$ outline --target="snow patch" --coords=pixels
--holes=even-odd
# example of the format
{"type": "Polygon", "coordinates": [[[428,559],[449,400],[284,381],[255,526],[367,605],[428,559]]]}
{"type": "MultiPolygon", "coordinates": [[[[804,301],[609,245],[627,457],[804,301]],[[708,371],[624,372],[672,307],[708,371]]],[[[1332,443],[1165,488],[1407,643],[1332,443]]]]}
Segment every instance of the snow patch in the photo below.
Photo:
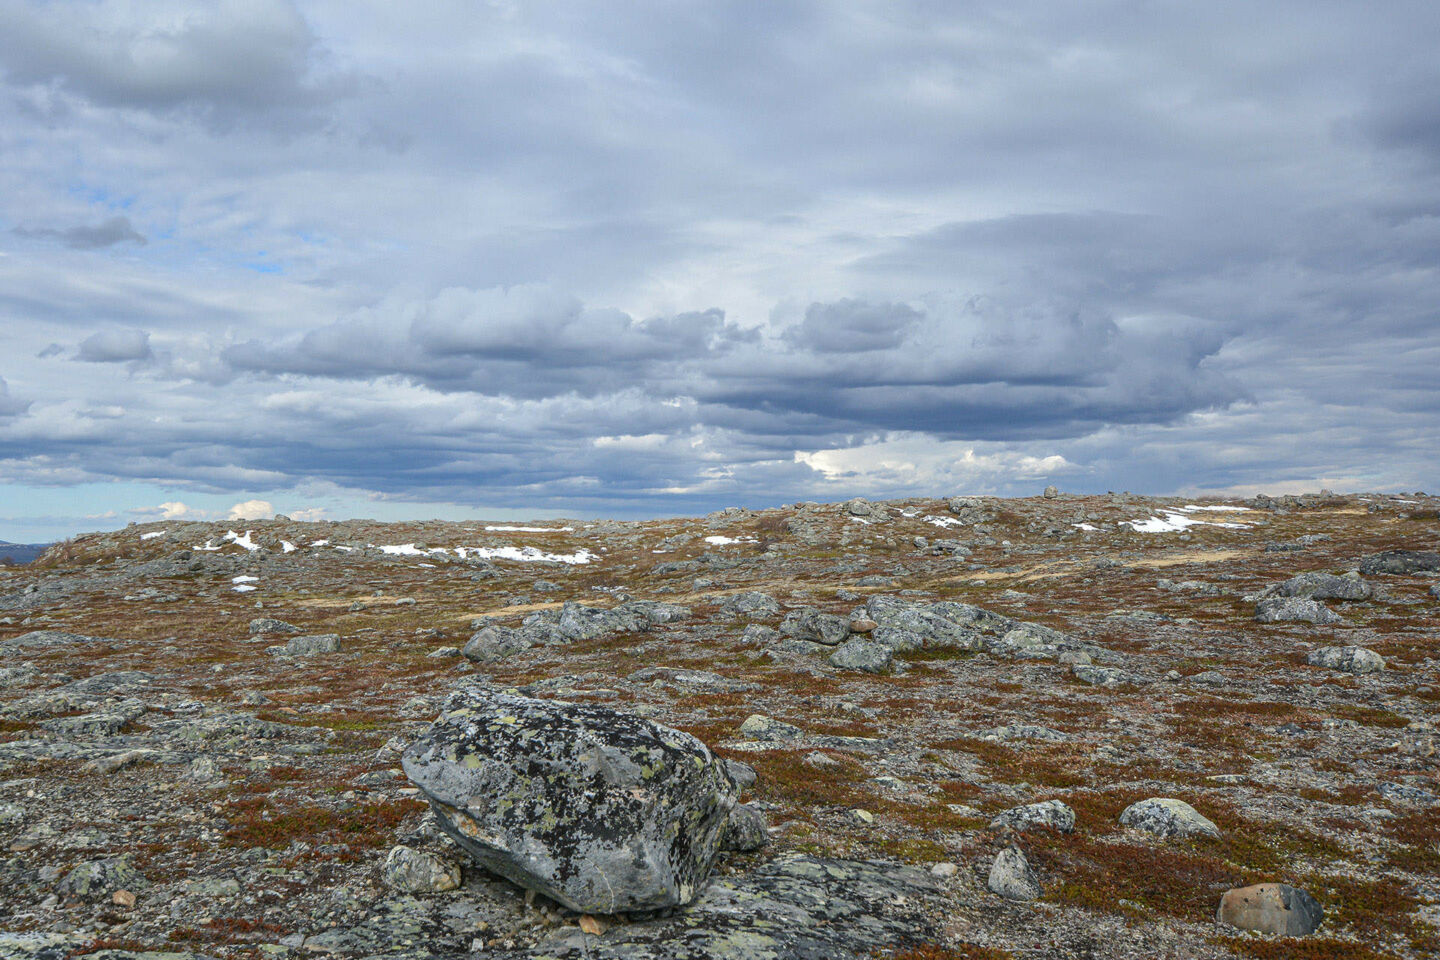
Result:
{"type": "Polygon", "coordinates": [[[1098,531],[1098,527],[1088,523],[1074,523],[1072,526],[1083,531],[1092,532],[1098,531]]]}
{"type": "Polygon", "coordinates": [[[943,528],[964,526],[963,521],[955,517],[932,516],[923,517],[924,522],[943,528]]]}
{"type": "Polygon", "coordinates": [[[259,578],[255,576],[245,575],[238,575],[240,576],[233,577],[231,582],[235,584],[258,582],[259,578]]]}
{"type": "Polygon", "coordinates": [[[243,536],[238,534],[234,530],[226,532],[225,539],[249,551],[254,551],[259,549],[259,545],[253,542],[251,538],[252,530],[247,530],[243,536]]]}
{"type": "Polygon", "coordinates": [[[328,545],[330,541],[327,539],[324,539],[313,542],[310,546],[313,548],[316,547],[322,547],[328,545]]]}
{"type": "Polygon", "coordinates": [[[1120,523],[1128,525],[1138,532],[1147,533],[1158,533],[1182,531],[1191,526],[1205,525],[1236,529],[1248,528],[1249,524],[1199,520],[1182,513],[1166,511],[1163,517],[1154,517],[1138,521],[1124,521],[1120,523]]]}
{"type": "Polygon", "coordinates": [[[491,525],[484,528],[486,531],[497,532],[572,532],[573,528],[569,527],[551,528],[544,527],[526,526],[491,525]]]}
{"type": "Polygon", "coordinates": [[[531,546],[517,547],[506,546],[491,548],[457,548],[457,552],[464,550],[463,558],[472,556],[487,559],[501,559],[522,562],[536,562],[543,561],[579,565],[588,564],[599,558],[585,548],[570,554],[548,553],[531,546]]]}
{"type": "Polygon", "coordinates": [[[283,553],[288,553],[296,551],[297,549],[296,545],[291,542],[282,539],[281,544],[283,553]]]}
{"type": "Polygon", "coordinates": [[[705,542],[714,545],[727,545],[743,543],[753,543],[757,542],[755,538],[749,538],[745,537],[737,538],[733,538],[720,535],[712,535],[704,538],[705,542]]]}
{"type": "Polygon", "coordinates": [[[145,533],[140,536],[140,540],[144,541],[164,536],[167,531],[154,531],[145,533]]]}
{"type": "Polygon", "coordinates": [[[1226,505],[1188,505],[1180,509],[1184,512],[1206,511],[1221,512],[1248,512],[1250,508],[1226,505]]]}

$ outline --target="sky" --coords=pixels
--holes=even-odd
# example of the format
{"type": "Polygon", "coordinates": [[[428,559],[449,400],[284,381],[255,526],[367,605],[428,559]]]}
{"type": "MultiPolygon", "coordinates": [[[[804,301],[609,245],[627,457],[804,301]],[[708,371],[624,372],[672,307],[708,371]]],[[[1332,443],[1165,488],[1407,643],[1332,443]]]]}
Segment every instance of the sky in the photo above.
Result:
{"type": "Polygon", "coordinates": [[[260,518],[664,517],[814,499],[1123,490],[1180,495],[1435,489],[1440,428],[1440,4],[1217,2],[508,2],[0,0],[0,540],[37,541],[144,520],[260,518]]]}

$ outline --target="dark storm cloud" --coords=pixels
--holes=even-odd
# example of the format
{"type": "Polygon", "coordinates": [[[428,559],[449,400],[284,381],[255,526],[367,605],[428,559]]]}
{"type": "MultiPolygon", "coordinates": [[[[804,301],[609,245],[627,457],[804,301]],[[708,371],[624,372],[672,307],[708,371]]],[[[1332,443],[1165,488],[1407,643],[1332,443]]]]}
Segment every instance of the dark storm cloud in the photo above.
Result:
{"type": "Polygon", "coordinates": [[[148,332],[130,329],[113,329],[98,332],[84,339],[80,344],[76,354],[76,360],[94,363],[113,363],[149,359],[152,355],[148,332]]]}
{"type": "Polygon", "coordinates": [[[321,482],[360,491],[475,503],[653,512],[822,495],[971,489],[1018,493],[1053,475],[1070,488],[1172,490],[1317,481],[1336,487],[1433,485],[1440,397],[1430,386],[1440,355],[1440,197],[1435,4],[1298,4],[971,3],[475,4],[255,3],[0,3],[0,355],[35,358],[6,374],[27,404],[0,398],[0,478],[21,485],[130,478],[232,491],[321,482]]]}
{"type": "Polygon", "coordinates": [[[44,228],[17,228],[13,231],[18,235],[27,238],[56,240],[73,249],[88,250],[104,248],[128,242],[144,245],[148,239],[136,230],[127,217],[116,215],[95,226],[78,226],[64,229],[44,228]]]}

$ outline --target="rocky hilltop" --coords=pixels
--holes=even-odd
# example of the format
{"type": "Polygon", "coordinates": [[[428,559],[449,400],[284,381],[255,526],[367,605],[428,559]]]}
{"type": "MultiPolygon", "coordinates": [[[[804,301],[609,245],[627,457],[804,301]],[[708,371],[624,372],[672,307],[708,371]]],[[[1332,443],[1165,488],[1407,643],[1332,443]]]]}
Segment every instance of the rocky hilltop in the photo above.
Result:
{"type": "Polygon", "coordinates": [[[1421,958],[1440,952],[1440,794],[1434,738],[1440,675],[1440,500],[1420,494],[1189,500],[1047,494],[814,504],[650,522],[145,524],[59,543],[31,566],[0,571],[0,956],[36,958],[219,957],[791,958],[1421,958]]]}

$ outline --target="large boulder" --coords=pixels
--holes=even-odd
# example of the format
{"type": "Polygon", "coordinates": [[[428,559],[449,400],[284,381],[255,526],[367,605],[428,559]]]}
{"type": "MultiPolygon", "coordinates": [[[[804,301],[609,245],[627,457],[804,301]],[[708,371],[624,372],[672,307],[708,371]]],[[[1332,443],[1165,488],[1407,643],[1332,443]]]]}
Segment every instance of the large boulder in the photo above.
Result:
{"type": "Polygon", "coordinates": [[[702,888],[722,842],[736,797],[735,783],[705,745],[688,734],[601,706],[540,700],[469,686],[449,696],[440,717],[402,756],[404,771],[430,801],[442,829],[485,868],[580,912],[597,913],[658,909],[690,903],[702,888]]]}
{"type": "Polygon", "coordinates": [[[1256,622],[1267,623],[1296,621],[1322,625],[1342,622],[1342,618],[1317,601],[1309,598],[1287,597],[1278,597],[1260,600],[1257,604],[1255,618],[1256,622]]]}
{"type": "Polygon", "coordinates": [[[1373,586],[1355,574],[1337,575],[1320,572],[1310,572],[1295,576],[1280,584],[1275,590],[1278,595],[1288,597],[1299,597],[1315,599],[1369,600],[1374,594],[1373,586]]]}
{"type": "Polygon", "coordinates": [[[1151,833],[1162,838],[1200,835],[1218,838],[1220,834],[1218,827],[1186,802],[1171,798],[1151,798],[1129,805],[1119,817],[1119,824],[1151,833]]]}

